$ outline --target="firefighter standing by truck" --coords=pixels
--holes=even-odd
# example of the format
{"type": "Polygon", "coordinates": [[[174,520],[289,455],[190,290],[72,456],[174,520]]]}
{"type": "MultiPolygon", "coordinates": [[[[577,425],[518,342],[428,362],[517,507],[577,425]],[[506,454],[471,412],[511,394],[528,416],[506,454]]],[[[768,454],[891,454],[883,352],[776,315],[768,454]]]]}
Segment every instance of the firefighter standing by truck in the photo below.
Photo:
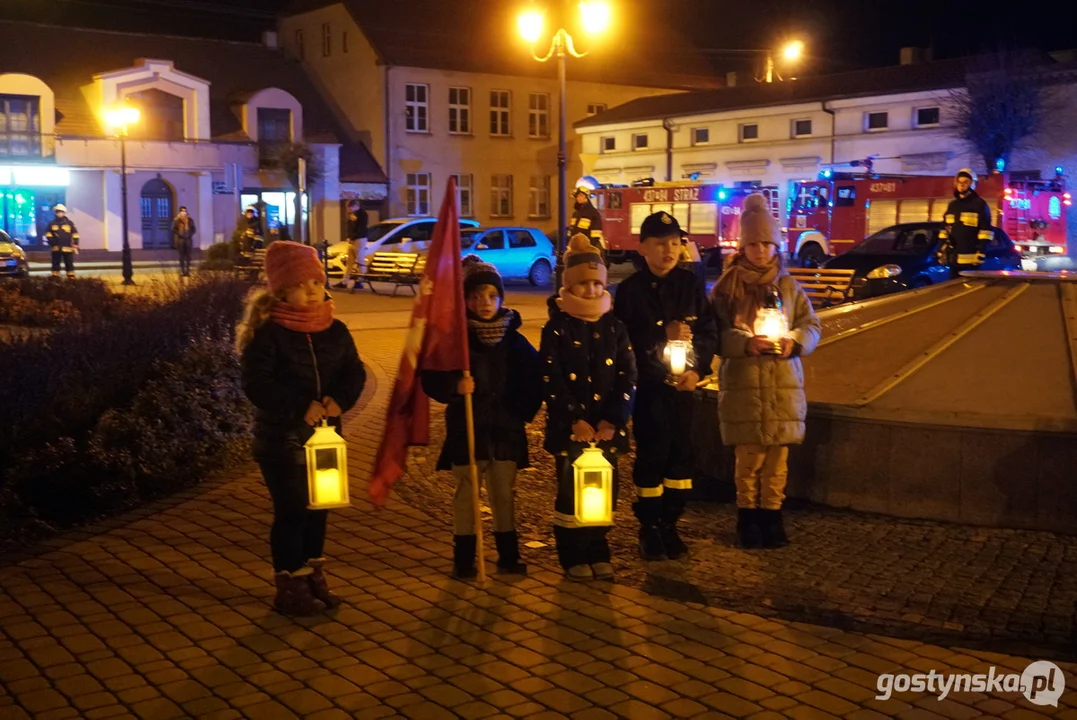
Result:
{"type": "Polygon", "coordinates": [[[595,208],[590,199],[590,190],[585,186],[578,186],[574,198],[575,206],[569,230],[569,237],[579,234],[583,234],[590,240],[592,245],[600,250],[604,262],[608,267],[607,249],[602,230],[602,219],[599,211],[595,208]]]}
{"type": "Polygon", "coordinates": [[[958,171],[954,181],[954,199],[949,203],[944,216],[944,227],[940,233],[939,261],[950,268],[951,280],[959,277],[961,271],[975,269],[981,265],[985,259],[987,246],[993,237],[990,208],[987,202],[975,192],[976,176],[972,170],[966,168],[958,171]]]}
{"type": "Polygon", "coordinates": [[[52,277],[59,277],[62,260],[65,267],[66,274],[69,279],[74,279],[74,255],[78,253],[79,235],[76,226],[66,215],[67,210],[65,205],[57,204],[54,208],[54,217],[48,224],[45,236],[51,249],[52,271],[52,277]]]}

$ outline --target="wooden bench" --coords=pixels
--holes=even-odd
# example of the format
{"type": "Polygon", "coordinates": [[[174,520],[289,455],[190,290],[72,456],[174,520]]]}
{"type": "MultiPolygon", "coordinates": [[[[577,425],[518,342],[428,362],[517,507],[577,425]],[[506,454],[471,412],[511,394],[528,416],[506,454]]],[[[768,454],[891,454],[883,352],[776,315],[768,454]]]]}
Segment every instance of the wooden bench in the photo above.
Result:
{"type": "Polygon", "coordinates": [[[368,260],[364,271],[358,277],[368,284],[372,292],[377,294],[377,290],[373,283],[388,283],[394,285],[393,293],[394,297],[401,286],[409,287],[414,295],[424,272],[426,260],[426,254],[410,252],[380,251],[373,254],[368,260]]]}
{"type": "Polygon", "coordinates": [[[233,271],[237,277],[246,276],[248,280],[255,283],[260,282],[264,273],[264,267],[266,251],[264,248],[258,248],[245,252],[240,252],[233,266],[233,271]]]}
{"type": "Polygon", "coordinates": [[[789,268],[790,274],[803,288],[815,307],[824,308],[847,301],[850,287],[855,271],[850,269],[796,268],[789,268]]]}

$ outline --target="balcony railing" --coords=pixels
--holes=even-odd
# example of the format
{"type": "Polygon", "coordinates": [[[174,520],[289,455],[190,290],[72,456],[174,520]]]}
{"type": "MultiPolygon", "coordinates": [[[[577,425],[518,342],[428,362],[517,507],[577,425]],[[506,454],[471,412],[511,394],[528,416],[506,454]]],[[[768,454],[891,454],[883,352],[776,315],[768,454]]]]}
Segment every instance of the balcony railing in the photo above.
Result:
{"type": "Polygon", "coordinates": [[[41,134],[30,132],[0,132],[0,157],[9,158],[38,158],[52,154],[54,142],[51,136],[45,136],[47,148],[43,148],[41,134]]]}

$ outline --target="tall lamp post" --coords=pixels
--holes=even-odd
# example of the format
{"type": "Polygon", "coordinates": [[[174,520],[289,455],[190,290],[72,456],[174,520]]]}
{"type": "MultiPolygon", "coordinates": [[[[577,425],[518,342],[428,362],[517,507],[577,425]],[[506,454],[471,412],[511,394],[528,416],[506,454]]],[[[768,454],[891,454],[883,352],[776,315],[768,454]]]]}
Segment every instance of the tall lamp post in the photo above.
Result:
{"type": "MultiPolygon", "coordinates": [[[[540,62],[546,62],[556,56],[558,65],[559,99],[558,192],[557,265],[555,273],[555,286],[560,286],[564,267],[563,258],[566,245],[567,205],[566,91],[566,60],[568,56],[579,58],[586,56],[587,52],[577,52],[571,35],[563,28],[559,28],[551,38],[549,50],[544,56],[535,52],[535,44],[544,36],[545,24],[545,13],[540,5],[532,3],[518,15],[518,27],[520,34],[530,45],[533,58],[540,62]]],[[[580,16],[584,30],[589,34],[602,33],[610,23],[610,6],[602,0],[581,0],[579,4],[580,16]]]]}
{"type": "Polygon", "coordinates": [[[129,240],[126,164],[126,141],[129,126],[136,124],[140,118],[140,112],[138,108],[124,105],[110,109],[105,113],[106,122],[120,140],[121,156],[122,241],[122,263],[123,285],[129,286],[135,284],[133,277],[133,270],[129,240]]]}

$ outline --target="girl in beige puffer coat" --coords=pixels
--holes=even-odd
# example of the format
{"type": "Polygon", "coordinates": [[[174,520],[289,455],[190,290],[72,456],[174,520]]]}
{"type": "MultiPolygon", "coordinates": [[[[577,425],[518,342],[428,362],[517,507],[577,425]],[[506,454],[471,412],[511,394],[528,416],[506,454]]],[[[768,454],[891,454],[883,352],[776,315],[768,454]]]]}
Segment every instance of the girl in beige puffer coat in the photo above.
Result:
{"type": "Polygon", "coordinates": [[[806,405],[803,368],[799,357],[812,353],[820,337],[820,324],[804,291],[786,270],[779,252],[781,232],[763,195],[750,195],[745,201],[740,221],[741,234],[739,248],[713,290],[711,298],[720,321],[722,358],[719,370],[719,419],[723,444],[735,446],[738,518],[737,539],[740,548],[781,547],[787,543],[781,512],[787,477],[788,445],[802,443],[805,432],[806,405]],[[757,312],[766,299],[776,293],[790,328],[777,345],[753,331],[757,312]]]}

